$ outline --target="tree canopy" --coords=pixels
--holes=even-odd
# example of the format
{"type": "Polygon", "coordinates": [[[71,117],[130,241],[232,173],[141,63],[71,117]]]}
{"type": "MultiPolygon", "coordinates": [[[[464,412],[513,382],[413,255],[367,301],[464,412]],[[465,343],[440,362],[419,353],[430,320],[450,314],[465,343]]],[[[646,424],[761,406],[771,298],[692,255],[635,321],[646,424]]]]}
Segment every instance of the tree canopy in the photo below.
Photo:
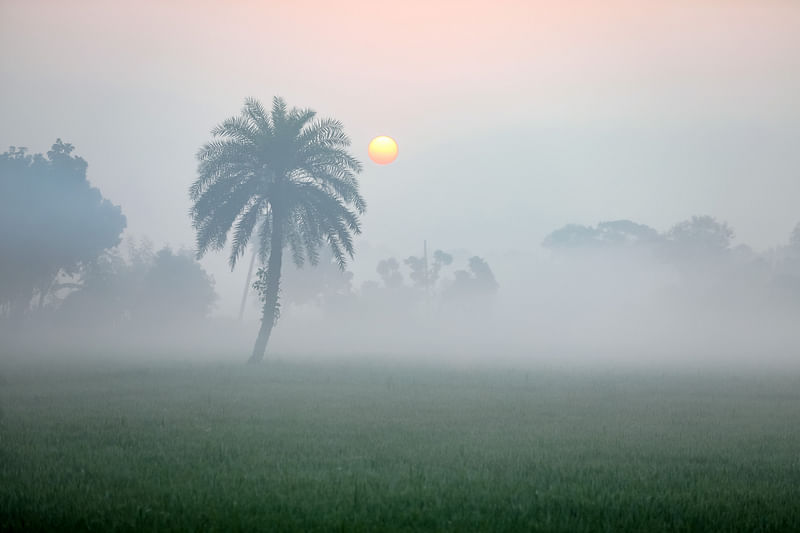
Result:
{"type": "Polygon", "coordinates": [[[663,239],[656,230],[648,226],[627,220],[614,220],[616,221],[601,222],[595,227],[586,226],[575,224],[569,224],[549,234],[543,242],[543,246],[553,249],[574,249],[588,247],[619,246],[631,246],[657,242],[663,239]]]}
{"type": "Polygon", "coordinates": [[[120,207],[112,204],[87,179],[87,163],[83,158],[72,155],[73,146],[58,139],[47,154],[28,155],[25,148],[12,147],[0,156],[0,310],[15,314],[23,314],[28,310],[33,297],[38,293],[41,299],[50,292],[58,274],[74,274],[82,264],[93,260],[105,250],[118,244],[127,221],[120,207]]]}
{"type": "Polygon", "coordinates": [[[132,242],[126,258],[116,249],[107,251],[82,267],[76,289],[66,296],[58,311],[65,319],[78,323],[88,320],[103,327],[127,325],[151,329],[168,328],[179,323],[196,324],[208,316],[217,299],[213,279],[194,258],[191,252],[176,251],[166,246],[154,254],[148,243],[137,247],[132,242]]]}

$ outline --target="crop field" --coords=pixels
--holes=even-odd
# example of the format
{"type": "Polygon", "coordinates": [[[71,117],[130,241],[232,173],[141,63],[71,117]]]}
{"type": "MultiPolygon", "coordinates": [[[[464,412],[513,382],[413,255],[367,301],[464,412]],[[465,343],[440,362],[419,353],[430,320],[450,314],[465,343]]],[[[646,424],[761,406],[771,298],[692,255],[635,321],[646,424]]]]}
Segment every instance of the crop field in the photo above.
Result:
{"type": "Polygon", "coordinates": [[[571,531],[800,531],[800,375],[673,371],[605,371],[431,366],[348,362],[303,363],[272,361],[257,367],[228,363],[72,363],[52,361],[0,363],[0,531],[571,531]]]}

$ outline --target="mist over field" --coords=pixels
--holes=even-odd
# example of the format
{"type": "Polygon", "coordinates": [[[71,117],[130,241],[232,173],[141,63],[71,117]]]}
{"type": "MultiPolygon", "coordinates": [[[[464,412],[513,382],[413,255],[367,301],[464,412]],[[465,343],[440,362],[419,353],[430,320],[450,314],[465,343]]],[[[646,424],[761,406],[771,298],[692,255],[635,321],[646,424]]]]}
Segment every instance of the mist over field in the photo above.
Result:
{"type": "MultiPolygon", "coordinates": [[[[573,225],[556,230],[534,249],[485,260],[466,251],[429,250],[427,290],[422,254],[378,259],[371,277],[362,281],[349,269],[358,270],[359,260],[342,272],[327,253],[317,267],[287,265],[283,275],[281,314],[270,349],[277,358],[433,361],[471,364],[640,365],[701,367],[796,368],[800,347],[800,251],[794,234],[786,245],[760,254],[745,246],[732,247],[727,241],[725,226],[706,217],[684,222],[694,233],[680,237],[676,227],[662,234],[645,226],[619,221],[588,227],[573,225]]],[[[176,357],[243,361],[257,332],[261,299],[249,288],[241,317],[214,313],[219,298],[212,278],[187,250],[154,252],[131,241],[107,252],[77,274],[59,281],[69,286],[33,302],[24,319],[7,306],[5,344],[8,349],[38,352],[62,349],[72,353],[108,353],[134,360],[176,357]]]]}
{"type": "Polygon", "coordinates": [[[800,531],[800,201],[800,3],[794,0],[550,1],[196,1],[0,0],[0,308],[0,531],[800,531]]]}

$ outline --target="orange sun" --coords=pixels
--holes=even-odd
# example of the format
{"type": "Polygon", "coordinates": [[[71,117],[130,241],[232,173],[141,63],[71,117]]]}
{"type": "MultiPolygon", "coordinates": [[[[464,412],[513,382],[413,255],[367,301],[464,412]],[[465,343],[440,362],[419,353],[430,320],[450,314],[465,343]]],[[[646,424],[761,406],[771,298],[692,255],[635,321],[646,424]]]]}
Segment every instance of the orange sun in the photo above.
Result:
{"type": "Polygon", "coordinates": [[[393,138],[386,136],[377,136],[369,144],[368,150],[369,156],[374,162],[383,165],[388,164],[394,161],[398,154],[398,146],[393,138]]]}

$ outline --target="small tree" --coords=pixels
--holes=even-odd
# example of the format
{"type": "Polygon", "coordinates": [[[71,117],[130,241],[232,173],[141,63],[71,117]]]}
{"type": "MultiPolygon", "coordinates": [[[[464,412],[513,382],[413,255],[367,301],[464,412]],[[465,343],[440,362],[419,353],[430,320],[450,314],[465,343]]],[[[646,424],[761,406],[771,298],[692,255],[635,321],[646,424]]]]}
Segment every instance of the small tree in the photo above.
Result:
{"type": "Polygon", "coordinates": [[[469,261],[467,270],[457,270],[454,274],[454,280],[446,289],[443,296],[446,301],[467,306],[474,309],[486,311],[491,300],[497,292],[499,286],[490,267],[485,260],[477,256],[472,256],[469,261]]]}
{"type": "Polygon", "coordinates": [[[195,323],[207,317],[217,299],[213,279],[194,258],[190,252],[173,252],[168,246],[153,254],[146,246],[138,248],[132,247],[127,260],[116,249],[108,251],[82,268],[74,290],[65,297],[59,309],[59,314],[71,324],[76,325],[89,321],[98,327],[125,326],[135,325],[149,327],[170,328],[179,323],[195,323]]]}
{"type": "Polygon", "coordinates": [[[395,289],[399,288],[403,286],[403,278],[402,274],[399,270],[400,264],[394,257],[379,261],[376,269],[386,288],[395,289]]]}
{"type": "Polygon", "coordinates": [[[436,250],[434,254],[430,265],[426,265],[426,258],[422,257],[410,256],[404,261],[411,271],[410,277],[413,282],[415,287],[422,288],[431,288],[435,286],[440,274],[442,267],[452,264],[453,259],[451,255],[441,250],[436,250]]]}
{"type": "Polygon", "coordinates": [[[170,248],[166,247],[156,253],[142,283],[134,309],[133,319],[141,323],[155,324],[177,322],[196,322],[207,317],[217,299],[213,279],[194,258],[191,253],[185,252],[174,253],[170,248]]]}

